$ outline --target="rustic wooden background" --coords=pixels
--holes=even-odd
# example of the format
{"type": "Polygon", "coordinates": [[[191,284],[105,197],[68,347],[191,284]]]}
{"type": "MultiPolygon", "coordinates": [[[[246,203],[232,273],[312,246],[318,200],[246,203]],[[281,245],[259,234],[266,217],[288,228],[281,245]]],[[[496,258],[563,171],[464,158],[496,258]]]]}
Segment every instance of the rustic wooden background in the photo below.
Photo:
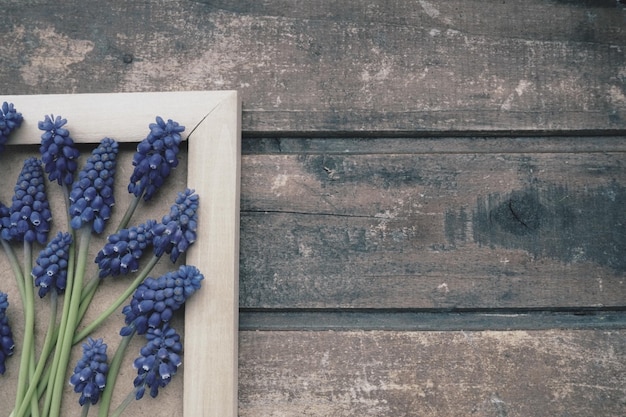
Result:
{"type": "Polygon", "coordinates": [[[623,1],[530,0],[525,2],[457,0],[443,2],[403,0],[211,1],[0,1],[0,87],[3,94],[22,94],[237,89],[243,96],[240,298],[240,416],[626,416],[626,9],[623,1]]]}

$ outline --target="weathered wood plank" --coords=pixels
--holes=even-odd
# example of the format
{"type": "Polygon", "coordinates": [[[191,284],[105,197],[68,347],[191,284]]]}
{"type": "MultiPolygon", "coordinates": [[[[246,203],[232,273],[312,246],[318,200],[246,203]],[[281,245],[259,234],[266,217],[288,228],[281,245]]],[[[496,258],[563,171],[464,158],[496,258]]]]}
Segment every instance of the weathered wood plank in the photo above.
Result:
{"type": "Polygon", "coordinates": [[[335,2],[330,0],[302,1],[205,1],[97,2],[71,1],[52,3],[45,1],[8,2],[0,19],[0,87],[5,94],[238,89],[243,97],[243,128],[245,132],[299,132],[344,131],[410,132],[622,130],[626,129],[626,14],[621,3],[610,0],[597,2],[527,1],[523,6],[514,2],[452,1],[444,3],[412,0],[335,2]]]}
{"type": "Polygon", "coordinates": [[[240,368],[239,415],[259,417],[270,416],[438,416],[617,416],[626,414],[626,380],[622,377],[626,371],[626,331],[586,331],[487,332],[240,332],[240,368]]]}
{"type": "Polygon", "coordinates": [[[483,136],[467,135],[456,137],[431,135],[427,137],[412,136],[408,137],[392,137],[347,135],[340,137],[323,137],[319,138],[307,137],[245,137],[242,143],[242,152],[248,155],[263,154],[295,154],[299,155],[316,154],[342,154],[377,154],[381,155],[394,154],[451,154],[468,153],[477,154],[498,152],[515,154],[524,153],[579,153],[626,152],[626,140],[624,136],[567,136],[557,135],[535,136],[483,136]]]}
{"type": "Polygon", "coordinates": [[[367,308],[529,308],[591,306],[623,306],[626,299],[625,273],[626,228],[626,170],[624,152],[560,153],[497,153],[463,153],[387,154],[367,153],[367,143],[361,143],[360,154],[314,152],[297,154],[245,154],[242,163],[241,307],[367,308]]]}
{"type": "Polygon", "coordinates": [[[543,311],[493,310],[450,312],[437,310],[429,312],[393,309],[321,309],[309,310],[287,309],[243,309],[240,313],[239,330],[268,330],[277,331],[310,330],[320,331],[327,330],[381,330],[410,331],[513,330],[585,329],[603,330],[622,329],[626,328],[626,312],[620,311],[594,310],[577,308],[570,311],[543,311]]]}

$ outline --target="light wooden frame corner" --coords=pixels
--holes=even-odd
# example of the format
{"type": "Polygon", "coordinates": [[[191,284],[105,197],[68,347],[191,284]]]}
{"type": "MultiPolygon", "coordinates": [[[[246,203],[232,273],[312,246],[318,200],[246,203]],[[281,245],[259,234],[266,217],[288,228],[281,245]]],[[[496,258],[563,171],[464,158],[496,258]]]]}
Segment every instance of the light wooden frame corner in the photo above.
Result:
{"type": "MultiPolygon", "coordinates": [[[[238,407],[238,303],[239,213],[241,138],[241,102],[237,91],[195,91],[189,92],[114,93],[108,94],[30,95],[0,96],[0,103],[4,101],[14,103],[17,110],[42,117],[52,111],[56,114],[72,117],[72,136],[78,143],[97,143],[106,135],[123,142],[138,142],[145,137],[147,124],[157,116],[171,118],[186,127],[184,139],[188,140],[188,166],[187,187],[195,190],[200,198],[197,240],[187,253],[187,263],[197,266],[205,277],[202,289],[187,303],[185,314],[185,359],[183,413],[184,417],[236,417],[238,407]]],[[[11,144],[38,144],[41,133],[37,126],[37,121],[25,116],[24,124],[11,136],[11,144]]]]}

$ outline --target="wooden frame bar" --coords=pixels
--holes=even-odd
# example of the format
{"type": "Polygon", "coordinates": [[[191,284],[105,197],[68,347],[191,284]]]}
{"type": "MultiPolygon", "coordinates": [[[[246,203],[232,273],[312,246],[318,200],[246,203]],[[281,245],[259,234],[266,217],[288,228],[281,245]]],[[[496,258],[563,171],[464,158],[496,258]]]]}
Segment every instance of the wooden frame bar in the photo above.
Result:
{"type": "Polygon", "coordinates": [[[238,268],[239,246],[239,209],[241,108],[238,93],[234,91],[198,91],[191,92],[135,93],[15,96],[0,96],[0,103],[4,101],[14,103],[17,110],[25,114],[25,119],[21,127],[11,137],[11,144],[39,144],[41,132],[37,126],[37,120],[26,116],[25,111],[38,117],[51,113],[71,116],[72,136],[77,143],[99,142],[104,136],[110,136],[121,142],[138,142],[146,137],[146,125],[158,115],[165,115],[185,126],[184,139],[189,141],[187,187],[195,189],[200,198],[197,240],[187,254],[187,262],[197,266],[205,276],[203,287],[188,303],[185,314],[185,364],[183,409],[185,417],[229,417],[237,415],[238,268]]]}

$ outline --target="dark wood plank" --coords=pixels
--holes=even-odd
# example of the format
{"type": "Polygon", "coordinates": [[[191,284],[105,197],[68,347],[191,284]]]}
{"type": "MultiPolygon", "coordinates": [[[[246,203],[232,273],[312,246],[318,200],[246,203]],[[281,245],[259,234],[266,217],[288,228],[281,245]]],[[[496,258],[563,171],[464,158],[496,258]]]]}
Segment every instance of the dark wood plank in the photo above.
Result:
{"type": "Polygon", "coordinates": [[[391,309],[354,309],[332,310],[264,309],[256,310],[242,309],[239,316],[239,330],[271,330],[275,331],[312,330],[376,330],[417,331],[519,330],[576,329],[626,329],[626,313],[622,311],[593,310],[577,308],[575,310],[553,312],[541,311],[493,310],[452,312],[436,311],[429,312],[391,309]]]}
{"type": "MultiPolygon", "coordinates": [[[[255,308],[291,307],[306,308],[551,308],[585,306],[624,306],[626,295],[624,254],[626,250],[626,177],[625,154],[604,148],[598,152],[568,153],[500,153],[494,140],[492,152],[379,154],[375,139],[360,144],[360,154],[313,151],[290,154],[248,154],[243,156],[240,306],[255,308]]],[[[335,140],[332,149],[342,149],[343,140],[335,140]]],[[[415,139],[414,148],[431,141],[415,139]]]]}
{"type": "Polygon", "coordinates": [[[579,331],[451,332],[240,332],[240,416],[377,416],[607,416],[626,415],[626,380],[622,377],[626,371],[626,331],[579,331]]]}
{"type": "Polygon", "coordinates": [[[250,133],[267,132],[373,131],[384,132],[543,131],[623,131],[626,127],[626,31],[624,6],[617,1],[575,2],[532,0],[521,5],[516,2],[461,0],[447,2],[392,0],[335,2],[330,0],[300,1],[195,1],[103,2],[74,0],[54,3],[45,1],[11,2],[0,18],[0,85],[4,93],[16,94],[218,89],[238,89],[243,94],[243,130],[250,133]]]}

